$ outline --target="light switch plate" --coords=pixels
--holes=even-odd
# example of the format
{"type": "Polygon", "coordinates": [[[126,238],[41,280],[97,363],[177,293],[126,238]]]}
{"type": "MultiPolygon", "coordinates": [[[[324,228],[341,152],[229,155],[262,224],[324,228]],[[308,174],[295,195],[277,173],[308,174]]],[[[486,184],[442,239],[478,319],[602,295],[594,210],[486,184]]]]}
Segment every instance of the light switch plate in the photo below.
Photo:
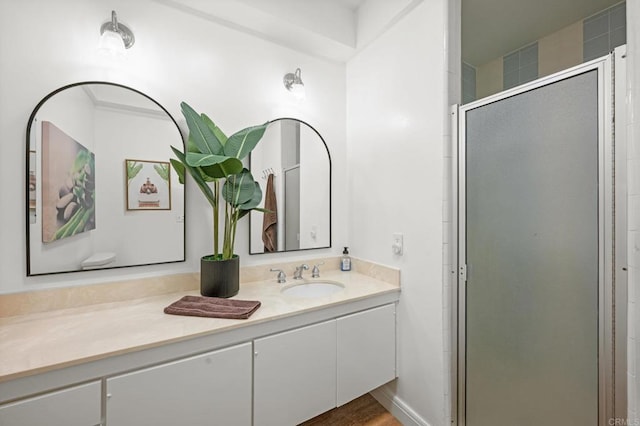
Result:
{"type": "Polygon", "coordinates": [[[403,234],[401,233],[395,233],[393,234],[392,243],[392,249],[394,254],[399,255],[403,255],[403,234]]]}

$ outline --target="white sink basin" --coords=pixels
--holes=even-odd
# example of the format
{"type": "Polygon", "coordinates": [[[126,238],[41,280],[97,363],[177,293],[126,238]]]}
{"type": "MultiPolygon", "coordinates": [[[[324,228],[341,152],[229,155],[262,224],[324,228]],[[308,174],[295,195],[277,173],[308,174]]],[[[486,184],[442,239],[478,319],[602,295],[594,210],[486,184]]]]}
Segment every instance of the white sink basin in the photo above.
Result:
{"type": "Polygon", "coordinates": [[[282,294],[299,297],[312,298],[328,296],[336,293],[344,289],[344,285],[340,283],[331,281],[307,281],[305,282],[292,284],[285,287],[281,290],[282,294]]]}

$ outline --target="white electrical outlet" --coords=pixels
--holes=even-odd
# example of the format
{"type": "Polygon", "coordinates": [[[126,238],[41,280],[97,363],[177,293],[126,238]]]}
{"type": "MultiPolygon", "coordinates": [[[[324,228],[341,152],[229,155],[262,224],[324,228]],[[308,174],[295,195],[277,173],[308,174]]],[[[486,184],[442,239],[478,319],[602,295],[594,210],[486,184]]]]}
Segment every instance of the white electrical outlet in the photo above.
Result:
{"type": "Polygon", "coordinates": [[[392,245],[392,249],[394,254],[398,255],[402,255],[403,253],[403,234],[401,233],[395,233],[393,234],[392,245]]]}

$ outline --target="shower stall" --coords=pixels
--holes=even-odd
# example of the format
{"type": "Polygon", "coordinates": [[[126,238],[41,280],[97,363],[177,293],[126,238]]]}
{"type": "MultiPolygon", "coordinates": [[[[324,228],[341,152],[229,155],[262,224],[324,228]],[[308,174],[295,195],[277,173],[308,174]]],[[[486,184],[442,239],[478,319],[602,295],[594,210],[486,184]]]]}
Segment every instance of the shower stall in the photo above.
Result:
{"type": "Polygon", "coordinates": [[[623,47],[611,55],[460,107],[457,112],[457,231],[458,284],[456,289],[457,317],[457,349],[456,412],[457,424],[471,426],[610,425],[626,419],[626,199],[625,144],[620,129],[624,130],[624,71],[623,47]]]}

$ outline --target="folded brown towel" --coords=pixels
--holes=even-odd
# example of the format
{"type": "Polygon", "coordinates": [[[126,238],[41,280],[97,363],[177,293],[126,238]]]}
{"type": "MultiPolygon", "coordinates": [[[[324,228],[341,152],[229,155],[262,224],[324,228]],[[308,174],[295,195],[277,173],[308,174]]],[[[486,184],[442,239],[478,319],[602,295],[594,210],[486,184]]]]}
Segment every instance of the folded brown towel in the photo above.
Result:
{"type": "Polygon", "coordinates": [[[227,299],[223,298],[194,296],[184,296],[183,298],[166,307],[163,311],[167,314],[220,318],[235,319],[247,319],[261,306],[261,302],[257,301],[251,301],[227,299]]]}

